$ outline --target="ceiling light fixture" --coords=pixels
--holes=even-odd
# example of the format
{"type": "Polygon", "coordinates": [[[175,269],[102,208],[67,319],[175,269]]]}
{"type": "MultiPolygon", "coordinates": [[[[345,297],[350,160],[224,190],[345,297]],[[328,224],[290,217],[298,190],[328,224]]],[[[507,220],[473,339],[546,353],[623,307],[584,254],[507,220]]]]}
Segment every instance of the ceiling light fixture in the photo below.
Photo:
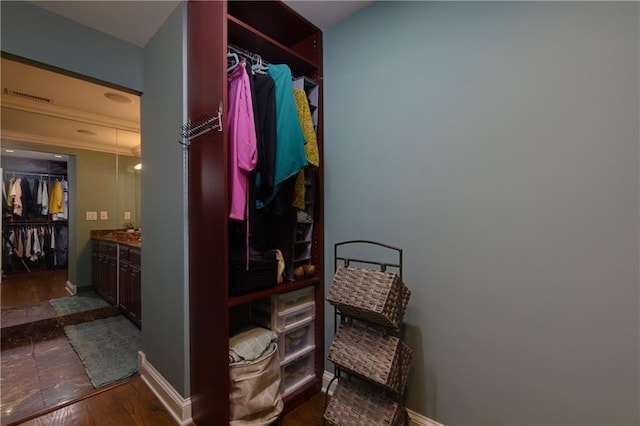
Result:
{"type": "Polygon", "coordinates": [[[7,149],[4,151],[8,153],[13,153],[14,151],[15,150],[7,149]]]}
{"type": "Polygon", "coordinates": [[[54,154],[54,157],[57,158],[62,158],[62,155],[54,154]]]}
{"type": "Polygon", "coordinates": [[[105,98],[106,98],[114,102],[124,104],[133,103],[133,100],[130,98],[121,94],[114,92],[108,92],[104,94],[105,98]]]}

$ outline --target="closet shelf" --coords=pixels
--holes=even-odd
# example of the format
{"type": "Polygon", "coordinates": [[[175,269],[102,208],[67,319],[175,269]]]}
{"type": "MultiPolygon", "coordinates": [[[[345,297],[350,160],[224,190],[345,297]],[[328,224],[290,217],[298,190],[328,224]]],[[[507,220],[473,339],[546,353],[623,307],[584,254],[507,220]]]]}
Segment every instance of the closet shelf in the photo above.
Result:
{"type": "Polygon", "coordinates": [[[284,283],[259,291],[244,295],[229,297],[228,307],[232,307],[244,304],[271,296],[271,295],[284,293],[305,287],[312,285],[317,285],[320,281],[319,277],[315,276],[308,279],[289,282],[284,283]]]}
{"type": "Polygon", "coordinates": [[[310,75],[318,71],[318,65],[263,33],[232,16],[228,14],[228,42],[247,50],[255,52],[259,52],[263,59],[271,64],[284,63],[288,64],[294,75],[310,75]]]}
{"type": "Polygon", "coordinates": [[[298,44],[315,34],[317,30],[310,22],[286,5],[273,2],[261,1],[244,1],[242,2],[229,2],[227,6],[227,13],[238,20],[246,23],[261,32],[279,41],[286,46],[293,46],[298,44]]]}

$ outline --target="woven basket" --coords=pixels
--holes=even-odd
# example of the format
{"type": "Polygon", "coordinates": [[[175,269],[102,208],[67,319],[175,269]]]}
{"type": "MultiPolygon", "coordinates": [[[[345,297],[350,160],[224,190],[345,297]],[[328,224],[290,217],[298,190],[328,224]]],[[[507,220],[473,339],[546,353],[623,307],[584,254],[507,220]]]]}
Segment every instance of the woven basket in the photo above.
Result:
{"type": "Polygon", "coordinates": [[[393,424],[395,426],[408,426],[408,420],[409,420],[407,411],[403,406],[398,412],[393,424]]]}
{"type": "Polygon", "coordinates": [[[383,396],[377,389],[361,384],[341,379],[336,388],[324,414],[324,418],[329,424],[339,426],[371,426],[376,425],[407,426],[407,417],[406,410],[397,402],[383,396]]]}
{"type": "Polygon", "coordinates": [[[356,267],[339,267],[335,274],[327,296],[327,301],[338,309],[341,313],[388,327],[399,328],[411,293],[404,283],[400,282],[397,274],[356,267]],[[398,297],[402,298],[399,305],[398,297]]]}
{"type": "Polygon", "coordinates": [[[409,366],[413,357],[413,353],[409,347],[403,343],[396,337],[382,334],[378,331],[361,325],[341,323],[329,349],[327,359],[349,372],[355,374],[384,387],[397,395],[402,395],[408,376],[409,366]]]}

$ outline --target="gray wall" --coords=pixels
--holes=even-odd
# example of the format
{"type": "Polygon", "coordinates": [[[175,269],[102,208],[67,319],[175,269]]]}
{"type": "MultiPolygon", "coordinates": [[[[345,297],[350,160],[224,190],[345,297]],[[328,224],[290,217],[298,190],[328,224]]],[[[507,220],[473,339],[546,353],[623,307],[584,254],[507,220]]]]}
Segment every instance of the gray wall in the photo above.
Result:
{"type": "Polygon", "coordinates": [[[178,392],[189,397],[188,362],[186,295],[187,287],[184,268],[183,196],[184,192],[182,184],[183,156],[177,140],[182,119],[183,13],[184,4],[171,16],[148,45],[143,49],[78,24],[25,2],[16,3],[2,1],[1,6],[1,50],[144,92],[142,99],[142,145],[144,170],[142,174],[142,206],[143,246],[142,253],[143,319],[142,336],[143,350],[150,361],[178,392]],[[144,73],[145,87],[141,86],[144,73]]]}
{"type": "Polygon", "coordinates": [[[7,52],[122,86],[140,91],[142,90],[142,63],[141,48],[132,44],[113,37],[31,4],[26,1],[1,1],[0,6],[1,23],[0,36],[2,51],[7,52]]]}
{"type": "Polygon", "coordinates": [[[184,117],[184,60],[186,36],[183,32],[186,18],[186,3],[181,3],[144,49],[145,91],[141,99],[142,149],[143,172],[142,177],[142,209],[143,243],[142,261],[143,277],[143,337],[143,345],[149,360],[178,391],[187,397],[190,393],[188,363],[188,291],[185,257],[187,233],[183,199],[185,194],[185,152],[178,142],[180,126],[186,121],[184,117]]]}
{"type": "MultiPolygon", "coordinates": [[[[378,2],[324,33],[326,272],[331,277],[334,242],[358,238],[377,240],[405,248],[405,280],[414,293],[406,316],[408,340],[416,355],[408,396],[408,407],[448,425],[639,425],[639,103],[639,7],[638,3],[478,2],[378,2]]],[[[333,328],[328,322],[326,342],[331,340],[333,328]]]]}

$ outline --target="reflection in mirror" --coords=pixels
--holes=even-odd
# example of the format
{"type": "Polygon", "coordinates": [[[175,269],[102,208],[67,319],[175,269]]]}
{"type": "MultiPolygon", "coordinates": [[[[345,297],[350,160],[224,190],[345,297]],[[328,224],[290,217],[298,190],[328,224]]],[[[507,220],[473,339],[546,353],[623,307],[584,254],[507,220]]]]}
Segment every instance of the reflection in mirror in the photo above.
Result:
{"type": "Polygon", "coordinates": [[[141,184],[140,180],[141,174],[141,150],[139,140],[139,136],[122,130],[117,130],[116,135],[116,141],[119,147],[123,140],[128,140],[121,149],[118,149],[117,162],[117,180],[118,196],[116,210],[116,228],[136,229],[140,228],[140,192],[141,184]]]}
{"type": "MultiPolygon", "coordinates": [[[[98,310],[107,308],[117,315],[120,311],[101,296],[97,282],[92,231],[122,229],[127,221],[140,225],[140,172],[133,167],[140,162],[140,100],[138,95],[34,66],[22,60],[7,59],[3,53],[0,76],[2,80],[0,168],[18,172],[48,174],[48,199],[54,199],[50,192],[52,181],[58,178],[55,174],[65,174],[68,182],[68,203],[67,234],[45,233],[36,245],[27,225],[21,237],[12,239],[22,256],[8,259],[3,252],[1,288],[2,316],[2,370],[14,372],[9,376],[3,375],[0,423],[5,424],[16,423],[36,413],[93,391],[92,382],[60,326],[69,320],[59,321],[60,316],[72,315],[74,323],[87,323],[98,310]],[[66,296],[77,291],[77,297],[92,301],[83,311],[59,311],[60,304],[72,298],[66,296]],[[29,345],[31,354],[39,353],[41,357],[31,357],[29,366],[14,362],[18,358],[7,356],[6,350],[21,351],[24,345],[29,345]],[[68,244],[66,269],[62,267],[61,254],[50,250],[53,238],[60,242],[66,237],[68,244]],[[37,377],[47,369],[55,372],[56,386],[44,389],[37,377]],[[39,264],[33,250],[47,251],[54,267],[48,268],[47,253],[39,264]],[[17,162],[7,156],[19,153],[24,159],[17,162]],[[62,173],[58,163],[65,161],[66,173],[62,173]],[[47,344],[47,350],[39,349],[39,343],[47,344]],[[104,304],[98,309],[94,302],[104,304]],[[60,371],[60,362],[66,367],[60,371]]],[[[118,253],[116,249],[105,262],[111,278],[116,279],[120,270],[117,263],[118,253]]],[[[34,218],[45,222],[42,226],[60,227],[50,211],[45,214],[41,214],[34,218]]],[[[11,221],[22,220],[11,212],[6,218],[2,212],[3,244],[11,221]]],[[[128,276],[139,281],[140,271],[138,263],[138,270],[131,265],[128,276]]],[[[38,176],[29,176],[31,188],[38,176]]],[[[10,244],[12,257],[18,252],[10,244]]]]}
{"type": "MultiPolygon", "coordinates": [[[[74,177],[70,170],[68,160],[71,156],[50,152],[40,152],[4,147],[0,153],[0,163],[2,167],[3,196],[2,209],[2,308],[28,305],[36,301],[65,296],[69,258],[69,191],[75,191],[75,182],[70,184],[74,177]],[[50,280],[45,284],[34,278],[42,275],[46,273],[50,280]]],[[[3,314],[2,323],[4,328],[12,319],[3,314]]]]}
{"type": "Polygon", "coordinates": [[[70,224],[70,248],[75,254],[70,260],[69,280],[73,287],[92,286],[90,230],[123,229],[128,221],[140,226],[140,172],[132,172],[130,167],[140,162],[140,99],[138,95],[97,84],[3,57],[1,74],[3,90],[1,114],[2,148],[15,148],[41,152],[54,152],[71,156],[76,163],[77,187],[72,213],[77,219],[70,224]],[[98,216],[94,221],[92,213],[98,216]]]}

